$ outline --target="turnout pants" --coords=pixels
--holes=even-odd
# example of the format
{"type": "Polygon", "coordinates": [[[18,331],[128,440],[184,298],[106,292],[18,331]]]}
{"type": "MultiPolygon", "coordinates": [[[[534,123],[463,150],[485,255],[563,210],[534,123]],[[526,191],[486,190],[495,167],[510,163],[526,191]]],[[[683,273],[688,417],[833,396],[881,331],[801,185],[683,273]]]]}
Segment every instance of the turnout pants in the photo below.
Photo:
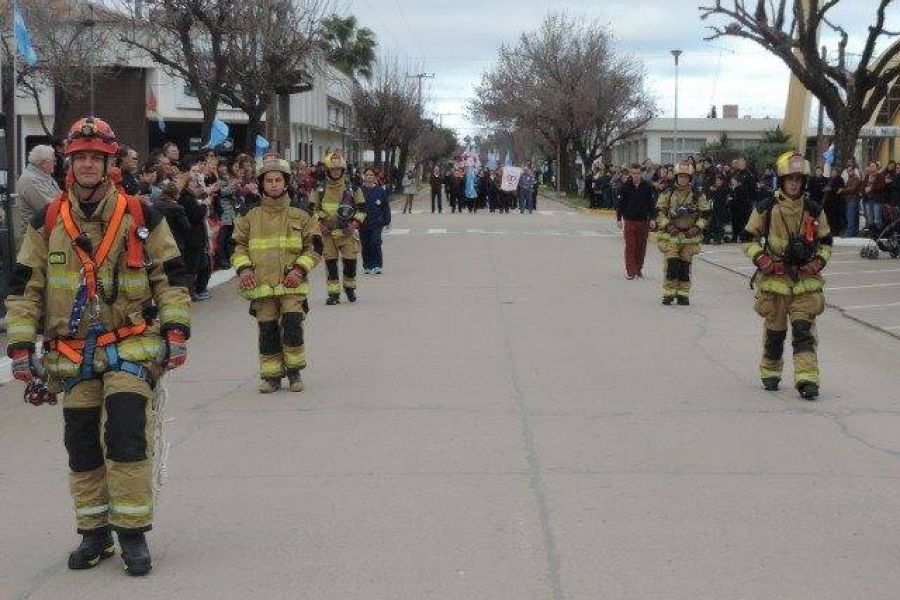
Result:
{"type": "Polygon", "coordinates": [[[660,242],[660,249],[664,255],[662,293],[664,297],[675,297],[679,296],[689,298],[692,285],[691,278],[691,270],[693,257],[700,252],[700,243],[681,243],[674,241],[660,242]]]}
{"type": "Polygon", "coordinates": [[[104,373],[101,378],[82,381],[63,397],[64,440],[68,455],[70,492],[74,502],[77,530],[82,533],[108,526],[121,530],[137,532],[151,530],[153,511],[151,454],[153,447],[152,390],[147,382],[128,373],[118,371],[104,373]]]}
{"type": "Polygon", "coordinates": [[[340,293],[342,285],[346,289],[356,289],[357,256],[360,252],[360,244],[357,234],[349,236],[345,235],[339,236],[329,235],[323,237],[324,246],[323,255],[327,272],[327,290],[329,295],[335,295],[340,293]],[[343,282],[338,269],[338,261],[340,257],[343,268],[343,282]]]}
{"type": "Polygon", "coordinates": [[[783,367],[783,353],[789,323],[791,327],[795,382],[799,383],[804,382],[819,383],[819,374],[816,351],[817,343],[815,320],[825,309],[824,295],[819,291],[792,296],[787,296],[759,291],[755,303],[755,310],[764,320],[763,349],[759,370],[761,378],[772,378],[781,379],[783,367]]]}
{"type": "Polygon", "coordinates": [[[286,375],[287,371],[297,371],[306,368],[303,323],[306,312],[306,298],[302,295],[287,295],[278,297],[254,300],[251,305],[251,312],[256,316],[259,332],[259,353],[261,378],[280,378],[286,375]]]}

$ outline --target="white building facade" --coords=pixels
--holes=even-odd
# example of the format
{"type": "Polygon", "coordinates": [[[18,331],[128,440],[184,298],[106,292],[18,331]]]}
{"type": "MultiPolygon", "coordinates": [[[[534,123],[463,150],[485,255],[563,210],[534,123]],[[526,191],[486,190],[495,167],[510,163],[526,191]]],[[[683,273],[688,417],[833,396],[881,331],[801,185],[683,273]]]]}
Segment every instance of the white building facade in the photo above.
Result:
{"type": "Polygon", "coordinates": [[[775,129],[783,124],[782,120],[766,118],[762,119],[746,118],[732,119],[692,118],[676,120],[672,118],[657,118],[650,121],[641,131],[618,143],[612,149],[612,164],[619,165],[642,163],[647,159],[660,164],[672,164],[689,156],[699,157],[705,145],[718,142],[722,134],[726,134],[733,148],[741,150],[753,147],[761,141],[766,133],[775,129]]]}

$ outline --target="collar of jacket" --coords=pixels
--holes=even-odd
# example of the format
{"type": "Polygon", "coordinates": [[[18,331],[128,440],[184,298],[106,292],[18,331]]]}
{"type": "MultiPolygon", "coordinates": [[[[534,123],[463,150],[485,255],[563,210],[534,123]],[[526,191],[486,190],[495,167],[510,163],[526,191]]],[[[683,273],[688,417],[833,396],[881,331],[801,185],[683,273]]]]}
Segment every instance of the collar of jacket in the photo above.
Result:
{"type": "Polygon", "coordinates": [[[82,202],[79,198],[80,185],[74,182],[69,189],[69,197],[72,207],[72,213],[76,221],[108,221],[110,218],[115,207],[115,199],[118,195],[116,188],[108,180],[99,186],[94,196],[99,205],[92,214],[90,218],[86,216],[82,208],[82,202]]]}
{"type": "Polygon", "coordinates": [[[263,209],[272,210],[282,210],[286,208],[290,205],[290,197],[286,192],[278,198],[273,198],[263,194],[260,204],[263,209]]]}
{"type": "Polygon", "coordinates": [[[792,198],[786,195],[780,188],[774,195],[775,201],[780,204],[783,204],[790,208],[798,208],[802,206],[805,194],[801,193],[797,198],[792,198]]]}
{"type": "Polygon", "coordinates": [[[335,180],[330,177],[326,177],[326,190],[331,192],[338,191],[342,192],[346,187],[345,181],[343,177],[337,180],[335,180]]]}

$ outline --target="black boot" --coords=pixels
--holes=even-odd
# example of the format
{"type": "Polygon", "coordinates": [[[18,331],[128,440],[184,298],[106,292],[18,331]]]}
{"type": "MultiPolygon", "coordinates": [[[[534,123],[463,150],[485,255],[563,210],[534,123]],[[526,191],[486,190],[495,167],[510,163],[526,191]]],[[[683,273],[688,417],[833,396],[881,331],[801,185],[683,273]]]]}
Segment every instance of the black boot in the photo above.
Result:
{"type": "Polygon", "coordinates": [[[805,381],[797,382],[797,389],[800,395],[803,399],[812,401],[817,399],[819,395],[819,387],[816,383],[805,381]]]}
{"type": "Polygon", "coordinates": [[[677,304],[683,306],[689,306],[690,304],[689,298],[686,296],[678,296],[677,299],[677,304]]]}
{"type": "Polygon", "coordinates": [[[767,391],[779,391],[780,380],[775,377],[767,377],[762,379],[763,388],[767,391]]]}
{"type": "Polygon", "coordinates": [[[356,292],[354,288],[345,287],[344,290],[347,298],[349,302],[353,303],[356,302],[357,298],[356,296],[356,292]]]}
{"type": "Polygon", "coordinates": [[[674,302],[675,298],[674,296],[667,295],[662,297],[662,304],[665,305],[670,305],[674,302]]]}
{"type": "Polygon", "coordinates": [[[68,560],[68,569],[77,570],[90,569],[97,565],[101,560],[111,557],[115,552],[115,545],[109,529],[104,527],[93,531],[83,533],[83,537],[81,542],[77,549],[70,553],[68,560]]]}
{"type": "Polygon", "coordinates": [[[329,293],[326,301],[326,305],[336,305],[340,303],[340,295],[338,294],[329,293]]]}
{"type": "Polygon", "coordinates": [[[117,536],[121,550],[121,554],[128,574],[134,576],[140,576],[145,575],[152,569],[150,552],[143,532],[133,533],[119,532],[117,536]]]}

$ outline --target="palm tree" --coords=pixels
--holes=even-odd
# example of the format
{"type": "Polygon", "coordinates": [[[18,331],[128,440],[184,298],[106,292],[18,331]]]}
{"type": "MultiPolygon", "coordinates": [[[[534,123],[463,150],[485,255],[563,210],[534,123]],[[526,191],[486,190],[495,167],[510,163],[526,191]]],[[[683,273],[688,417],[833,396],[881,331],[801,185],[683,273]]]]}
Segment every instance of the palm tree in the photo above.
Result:
{"type": "Polygon", "coordinates": [[[329,62],[346,74],[352,77],[362,77],[368,80],[372,77],[374,64],[376,58],[375,51],[377,44],[374,32],[366,27],[359,27],[355,16],[342,17],[337,14],[333,14],[323,21],[324,33],[324,49],[329,62]]]}

